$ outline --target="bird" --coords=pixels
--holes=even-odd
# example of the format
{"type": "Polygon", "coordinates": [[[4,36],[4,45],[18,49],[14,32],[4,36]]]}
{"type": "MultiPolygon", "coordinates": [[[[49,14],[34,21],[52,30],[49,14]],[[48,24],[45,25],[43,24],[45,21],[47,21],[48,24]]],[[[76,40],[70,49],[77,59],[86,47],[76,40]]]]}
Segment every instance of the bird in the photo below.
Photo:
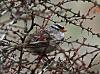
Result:
{"type": "Polygon", "coordinates": [[[63,27],[65,26],[62,26],[62,25],[58,23],[54,23],[54,24],[49,26],[45,28],[42,32],[40,30],[39,34],[32,34],[26,38],[26,39],[25,43],[29,44],[24,46],[26,46],[27,49],[27,47],[31,49],[28,50],[34,54],[51,53],[49,52],[51,52],[58,49],[57,46],[58,45],[62,42],[61,41],[65,40],[64,39],[64,32],[68,31],[63,27]]]}

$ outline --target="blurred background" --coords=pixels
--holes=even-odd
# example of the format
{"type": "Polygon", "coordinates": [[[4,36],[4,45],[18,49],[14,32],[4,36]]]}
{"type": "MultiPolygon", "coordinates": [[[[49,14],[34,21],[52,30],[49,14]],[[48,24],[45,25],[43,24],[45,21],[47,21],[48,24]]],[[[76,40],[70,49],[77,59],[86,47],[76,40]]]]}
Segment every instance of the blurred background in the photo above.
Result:
{"type": "MultiPolygon", "coordinates": [[[[94,45],[98,45],[100,48],[100,38],[96,37],[97,36],[92,36],[91,33],[88,35],[88,32],[84,31],[81,32],[81,29],[78,27],[70,24],[70,25],[63,22],[64,23],[59,23],[65,26],[67,30],[67,32],[65,34],[66,38],[70,37],[71,35],[72,37],[72,38],[68,40],[71,41],[78,39],[80,40],[84,37],[88,38],[87,39],[86,43],[89,44],[94,45]]],[[[89,28],[87,27],[91,27],[93,32],[96,33],[100,33],[100,7],[96,6],[98,7],[93,8],[91,12],[90,11],[90,16],[95,16],[93,15],[97,16],[92,20],[88,20],[84,21],[83,25],[85,26],[83,27],[89,28]]],[[[63,5],[63,7],[67,8],[71,8],[72,10],[72,11],[76,12],[80,11],[81,14],[86,14],[88,12],[89,8],[90,8],[94,5],[92,3],[79,1],[78,2],[74,2],[74,1],[70,3],[68,3],[63,5]]],[[[92,51],[92,50],[91,48],[83,47],[79,50],[79,54],[81,55],[85,53],[87,51],[92,51]]],[[[7,14],[6,14],[1,17],[0,18],[0,23],[8,20],[10,16],[8,12],[7,14]]],[[[41,24],[43,21],[43,19],[37,16],[35,19],[35,22],[39,24],[41,24]]],[[[92,55],[88,55],[85,59],[84,61],[88,64],[90,60],[90,58],[92,58],[94,54],[90,54],[92,55]]],[[[60,18],[55,15],[51,17],[53,20],[58,21],[60,22],[61,18],[60,18]]],[[[24,27],[23,23],[24,24],[22,21],[19,21],[15,24],[13,24],[19,26],[24,27]]],[[[98,71],[96,70],[99,70],[100,72],[100,65],[96,65],[98,66],[94,66],[92,70],[98,71]]],[[[62,49],[63,48],[67,50],[68,49],[68,45],[66,43],[62,45],[62,49]]],[[[100,55],[98,55],[94,62],[95,63],[99,61],[100,61],[100,55]]],[[[51,0],[52,2],[56,4],[61,1],[63,0],[51,0]]],[[[53,22],[49,21],[48,23],[49,25],[53,24],[53,22]]],[[[97,1],[97,2],[100,6],[100,0],[94,0],[97,1]]],[[[35,9],[40,9],[43,7],[39,6],[37,6],[39,7],[35,9]]],[[[46,14],[42,14],[45,16],[49,14],[44,15],[46,14]]],[[[66,15],[71,15],[70,13],[66,15]]],[[[75,45],[76,48],[78,45],[75,45]]],[[[58,11],[60,10],[58,9],[57,9],[58,11]]],[[[30,21],[29,22],[30,24],[30,21]]]]}

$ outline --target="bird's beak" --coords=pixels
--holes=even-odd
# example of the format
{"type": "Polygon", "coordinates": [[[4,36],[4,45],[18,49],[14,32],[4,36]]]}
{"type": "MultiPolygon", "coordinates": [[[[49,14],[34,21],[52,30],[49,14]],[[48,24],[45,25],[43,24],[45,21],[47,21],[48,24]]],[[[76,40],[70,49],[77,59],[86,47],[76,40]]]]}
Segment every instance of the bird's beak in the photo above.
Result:
{"type": "Polygon", "coordinates": [[[67,30],[63,29],[59,30],[62,32],[67,32],[67,30]]]}
{"type": "Polygon", "coordinates": [[[94,13],[100,13],[100,7],[96,7],[94,13]]]}

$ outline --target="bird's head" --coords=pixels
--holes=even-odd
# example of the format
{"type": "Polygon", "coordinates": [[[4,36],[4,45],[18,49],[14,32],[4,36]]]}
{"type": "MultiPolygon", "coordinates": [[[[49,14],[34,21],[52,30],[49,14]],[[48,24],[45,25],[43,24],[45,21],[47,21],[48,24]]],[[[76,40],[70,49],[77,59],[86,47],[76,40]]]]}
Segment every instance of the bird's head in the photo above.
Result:
{"type": "Polygon", "coordinates": [[[59,24],[55,24],[51,26],[53,28],[61,32],[65,32],[68,31],[64,28],[65,27],[59,24]]]}

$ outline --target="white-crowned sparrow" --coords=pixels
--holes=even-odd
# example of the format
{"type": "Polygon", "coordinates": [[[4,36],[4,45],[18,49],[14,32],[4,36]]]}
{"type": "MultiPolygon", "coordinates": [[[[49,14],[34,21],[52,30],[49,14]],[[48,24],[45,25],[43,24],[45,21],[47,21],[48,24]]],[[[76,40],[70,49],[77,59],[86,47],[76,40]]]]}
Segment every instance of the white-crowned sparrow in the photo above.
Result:
{"type": "Polygon", "coordinates": [[[28,50],[34,53],[48,53],[53,51],[57,49],[57,45],[64,39],[64,32],[66,32],[66,31],[62,25],[58,24],[54,24],[48,27],[44,30],[41,32],[34,34],[31,35],[27,37],[26,41],[24,42],[27,44],[26,49],[27,47],[31,49],[28,50]]]}

